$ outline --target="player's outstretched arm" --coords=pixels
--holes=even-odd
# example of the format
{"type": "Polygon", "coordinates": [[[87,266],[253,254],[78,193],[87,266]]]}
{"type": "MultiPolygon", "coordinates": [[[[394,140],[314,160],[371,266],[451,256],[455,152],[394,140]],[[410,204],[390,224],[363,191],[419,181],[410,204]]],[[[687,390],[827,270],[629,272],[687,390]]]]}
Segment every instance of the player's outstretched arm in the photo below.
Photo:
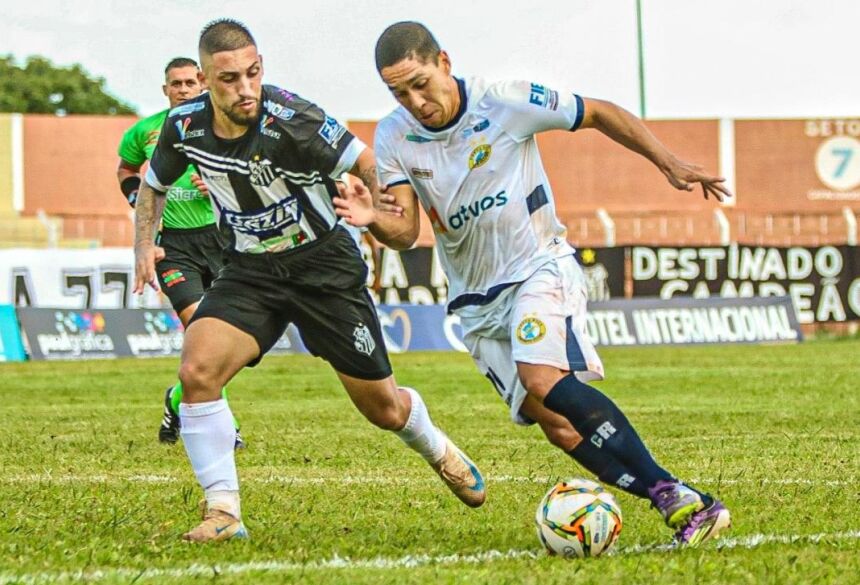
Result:
{"type": "Polygon", "coordinates": [[[391,248],[400,250],[411,248],[419,234],[419,221],[416,195],[410,185],[398,185],[391,188],[381,187],[378,183],[375,157],[372,150],[367,148],[360,155],[349,173],[362,179],[360,184],[349,185],[344,182],[338,184],[340,196],[333,199],[337,214],[351,224],[360,227],[366,226],[377,240],[391,248]]]}
{"type": "Polygon", "coordinates": [[[594,128],[625,147],[640,154],[652,162],[666,177],[671,184],[679,190],[692,191],[696,182],[701,185],[705,199],[714,196],[719,202],[733,195],[724,185],[725,178],[710,175],[700,166],[680,160],[663,145],[650,131],[639,118],[617,105],[610,102],[593,99],[584,99],[584,114],[581,128],[594,128]]]}
{"type": "Polygon", "coordinates": [[[147,284],[158,291],[155,264],[164,257],[164,250],[154,244],[153,237],[156,227],[160,222],[166,198],[164,194],[156,191],[144,181],[139,191],[135,211],[135,276],[133,292],[137,294],[142,294],[147,284]]]}

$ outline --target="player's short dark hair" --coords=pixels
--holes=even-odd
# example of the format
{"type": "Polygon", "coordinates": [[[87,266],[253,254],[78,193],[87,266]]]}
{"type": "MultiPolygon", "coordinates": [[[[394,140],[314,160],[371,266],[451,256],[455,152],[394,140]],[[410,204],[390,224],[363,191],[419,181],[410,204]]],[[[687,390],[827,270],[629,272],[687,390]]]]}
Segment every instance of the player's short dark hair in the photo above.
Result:
{"type": "Polygon", "coordinates": [[[251,46],[256,46],[256,42],[247,27],[239,21],[227,18],[212,21],[205,25],[201,33],[198,47],[201,54],[211,55],[218,52],[231,51],[251,46]]]}
{"type": "Polygon", "coordinates": [[[434,36],[423,24],[412,21],[402,21],[391,25],[384,30],[377,42],[375,50],[376,67],[378,72],[407,58],[414,58],[422,63],[426,63],[432,60],[434,64],[438,62],[440,47],[434,36]]]}
{"type": "Polygon", "coordinates": [[[166,76],[171,69],[187,67],[194,67],[200,69],[196,61],[190,58],[184,57],[177,57],[169,61],[166,66],[164,71],[166,76]]]}

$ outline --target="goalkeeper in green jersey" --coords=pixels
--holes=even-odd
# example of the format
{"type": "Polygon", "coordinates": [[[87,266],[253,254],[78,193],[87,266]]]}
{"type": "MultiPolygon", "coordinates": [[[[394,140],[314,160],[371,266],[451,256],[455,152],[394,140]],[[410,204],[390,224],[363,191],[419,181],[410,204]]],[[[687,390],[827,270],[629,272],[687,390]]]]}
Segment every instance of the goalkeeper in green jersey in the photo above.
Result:
{"type": "MultiPolygon", "coordinates": [[[[205,291],[217,275],[222,265],[222,252],[225,242],[218,229],[207,192],[199,190],[192,181],[193,167],[189,166],[188,170],[167,192],[164,205],[162,227],[156,239],[164,254],[156,267],[161,290],[166,294],[184,326],[188,324],[205,291]]],[[[120,158],[117,176],[123,194],[131,206],[135,206],[138,189],[141,183],[141,167],[151,158],[167,115],[181,111],[184,102],[201,94],[203,88],[198,79],[199,67],[193,59],[179,57],[172,60],[166,65],[163,91],[169,102],[170,108],[138,121],[124,133],[118,152],[120,158]]],[[[158,434],[160,442],[175,443],[180,435],[181,424],[178,413],[182,395],[182,384],[178,382],[166,390],[163,419],[158,434]]],[[[245,447],[235,418],[236,448],[245,447]]]]}

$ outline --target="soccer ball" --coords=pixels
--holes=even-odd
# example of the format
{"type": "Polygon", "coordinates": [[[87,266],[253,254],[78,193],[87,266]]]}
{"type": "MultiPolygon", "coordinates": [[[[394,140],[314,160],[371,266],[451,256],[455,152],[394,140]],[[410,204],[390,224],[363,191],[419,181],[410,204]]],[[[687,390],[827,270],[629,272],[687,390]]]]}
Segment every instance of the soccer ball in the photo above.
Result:
{"type": "Polygon", "coordinates": [[[562,555],[567,558],[597,556],[609,550],[616,541],[622,528],[622,518],[621,511],[613,496],[598,483],[582,479],[571,479],[559,483],[549,490],[538,506],[535,518],[538,537],[550,555],[562,555]]]}

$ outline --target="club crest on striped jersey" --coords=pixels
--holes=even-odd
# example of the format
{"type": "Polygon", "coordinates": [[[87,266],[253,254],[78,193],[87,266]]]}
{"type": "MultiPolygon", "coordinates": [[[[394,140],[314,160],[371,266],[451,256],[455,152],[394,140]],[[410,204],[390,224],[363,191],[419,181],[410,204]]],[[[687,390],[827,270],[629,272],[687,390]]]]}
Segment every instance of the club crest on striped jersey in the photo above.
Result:
{"type": "Polygon", "coordinates": [[[255,155],[252,159],[248,161],[249,177],[250,184],[265,187],[269,186],[276,178],[276,174],[271,165],[271,161],[267,159],[261,159],[260,155],[255,155]]]}
{"type": "Polygon", "coordinates": [[[540,341],[546,335],[546,326],[542,321],[532,316],[528,316],[519,323],[516,332],[517,339],[522,343],[528,344],[540,341]]]}
{"type": "Polygon", "coordinates": [[[376,347],[376,344],[371,333],[366,325],[360,322],[355,328],[353,333],[354,341],[354,346],[357,351],[366,355],[370,356],[376,347]]]}

